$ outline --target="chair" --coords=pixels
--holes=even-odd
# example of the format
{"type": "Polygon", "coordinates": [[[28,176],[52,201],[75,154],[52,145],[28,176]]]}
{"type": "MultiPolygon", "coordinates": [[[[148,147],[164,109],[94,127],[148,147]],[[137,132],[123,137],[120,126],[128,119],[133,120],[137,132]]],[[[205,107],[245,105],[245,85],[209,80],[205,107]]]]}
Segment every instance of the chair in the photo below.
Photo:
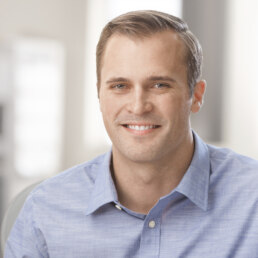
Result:
{"type": "Polygon", "coordinates": [[[33,184],[29,186],[19,193],[11,202],[9,206],[4,215],[4,217],[1,226],[1,246],[2,254],[4,251],[5,244],[6,242],[8,237],[14,223],[26,199],[29,194],[41,181],[33,184]]]}

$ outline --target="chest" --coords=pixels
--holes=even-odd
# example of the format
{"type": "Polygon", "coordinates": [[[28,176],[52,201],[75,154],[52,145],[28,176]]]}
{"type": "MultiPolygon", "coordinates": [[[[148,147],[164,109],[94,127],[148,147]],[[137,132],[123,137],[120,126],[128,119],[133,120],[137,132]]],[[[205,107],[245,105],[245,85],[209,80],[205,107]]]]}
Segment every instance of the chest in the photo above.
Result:
{"type": "Polygon", "coordinates": [[[256,207],[250,207],[242,212],[237,211],[233,206],[229,207],[225,206],[215,211],[211,210],[205,212],[185,200],[179,204],[168,207],[158,214],[151,213],[144,219],[140,219],[125,212],[118,210],[112,206],[107,207],[106,209],[95,213],[86,217],[82,214],[75,216],[71,219],[69,216],[57,218],[48,221],[45,232],[46,238],[52,241],[47,241],[48,249],[50,257],[79,257],[114,257],[138,257],[142,258],[147,257],[160,258],[177,257],[206,257],[211,258],[215,257],[228,258],[258,257],[258,213],[256,207]]]}

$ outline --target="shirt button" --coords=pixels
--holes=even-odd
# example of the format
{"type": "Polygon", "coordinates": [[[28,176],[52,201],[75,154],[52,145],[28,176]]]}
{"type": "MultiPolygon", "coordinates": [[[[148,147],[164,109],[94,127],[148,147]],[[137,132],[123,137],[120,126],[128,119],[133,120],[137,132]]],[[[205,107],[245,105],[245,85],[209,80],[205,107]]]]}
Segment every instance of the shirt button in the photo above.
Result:
{"type": "Polygon", "coordinates": [[[122,208],[118,205],[116,203],[115,207],[119,210],[122,210],[122,208]]]}
{"type": "Polygon", "coordinates": [[[154,228],[156,224],[154,220],[151,220],[149,223],[149,228],[154,228]]]}

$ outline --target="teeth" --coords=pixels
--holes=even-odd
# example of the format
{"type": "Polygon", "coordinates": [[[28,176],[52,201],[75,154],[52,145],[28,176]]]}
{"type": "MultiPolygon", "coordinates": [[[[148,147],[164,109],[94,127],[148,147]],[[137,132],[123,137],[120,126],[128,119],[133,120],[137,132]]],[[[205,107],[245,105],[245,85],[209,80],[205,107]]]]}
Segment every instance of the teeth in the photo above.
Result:
{"type": "Polygon", "coordinates": [[[138,130],[143,131],[141,130],[146,130],[150,129],[155,128],[155,125],[145,125],[147,126],[141,125],[142,126],[134,125],[127,125],[127,127],[134,130],[138,130]]]}

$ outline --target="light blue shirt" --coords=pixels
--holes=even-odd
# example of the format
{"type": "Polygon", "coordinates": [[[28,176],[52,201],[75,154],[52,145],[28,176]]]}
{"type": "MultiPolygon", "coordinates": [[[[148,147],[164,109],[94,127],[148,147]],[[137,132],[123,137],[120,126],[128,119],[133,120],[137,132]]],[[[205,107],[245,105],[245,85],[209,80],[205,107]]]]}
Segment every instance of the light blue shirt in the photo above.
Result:
{"type": "Polygon", "coordinates": [[[237,154],[227,149],[222,149],[207,145],[195,134],[195,151],[191,164],[180,183],[169,195],[162,197],[147,215],[138,214],[124,207],[119,203],[115,187],[110,174],[110,164],[111,152],[85,163],[70,169],[44,182],[30,194],[13,228],[6,246],[5,258],[17,257],[86,258],[124,258],[129,257],[152,258],[188,258],[258,258],[258,162],[249,158],[237,154]]]}

